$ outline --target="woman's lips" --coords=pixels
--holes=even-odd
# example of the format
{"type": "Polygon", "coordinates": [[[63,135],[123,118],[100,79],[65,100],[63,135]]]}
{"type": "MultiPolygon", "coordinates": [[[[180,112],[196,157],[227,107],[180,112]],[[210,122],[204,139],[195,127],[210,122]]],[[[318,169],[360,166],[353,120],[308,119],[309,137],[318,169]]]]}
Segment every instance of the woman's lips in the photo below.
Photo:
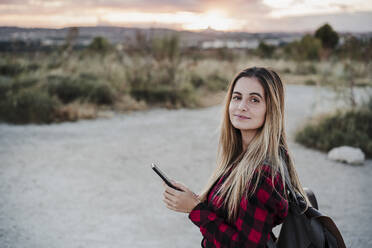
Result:
{"type": "Polygon", "coordinates": [[[234,115],[240,119],[249,119],[251,118],[241,115],[234,115]]]}

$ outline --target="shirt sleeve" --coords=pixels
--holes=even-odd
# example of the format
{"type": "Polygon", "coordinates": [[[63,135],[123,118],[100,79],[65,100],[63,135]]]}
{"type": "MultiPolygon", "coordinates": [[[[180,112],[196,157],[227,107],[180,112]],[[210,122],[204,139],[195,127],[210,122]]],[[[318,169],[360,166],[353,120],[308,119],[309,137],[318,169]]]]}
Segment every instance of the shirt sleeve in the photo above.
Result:
{"type": "Polygon", "coordinates": [[[204,202],[199,203],[189,214],[190,220],[199,227],[202,234],[207,240],[217,248],[228,247],[244,247],[248,248],[265,247],[274,224],[275,215],[280,215],[284,218],[287,214],[288,208],[288,203],[283,196],[283,186],[278,176],[274,177],[274,186],[271,177],[262,175],[257,188],[254,193],[249,198],[243,197],[240,203],[237,219],[234,224],[227,224],[224,219],[216,215],[212,208],[204,202]]]}

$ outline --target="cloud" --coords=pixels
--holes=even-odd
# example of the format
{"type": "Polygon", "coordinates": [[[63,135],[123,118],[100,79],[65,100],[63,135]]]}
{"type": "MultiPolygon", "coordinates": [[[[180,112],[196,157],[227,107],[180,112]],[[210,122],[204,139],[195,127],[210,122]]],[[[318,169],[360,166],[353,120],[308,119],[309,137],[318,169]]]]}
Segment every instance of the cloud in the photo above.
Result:
{"type": "Polygon", "coordinates": [[[326,14],[317,15],[299,16],[286,17],[271,19],[263,19],[263,21],[259,27],[260,31],[268,31],[266,32],[282,30],[283,31],[291,31],[295,32],[306,31],[313,31],[325,23],[329,23],[336,31],[341,32],[372,32],[372,11],[367,11],[363,12],[361,11],[359,12],[346,13],[326,14]]]}
{"type": "Polygon", "coordinates": [[[143,26],[178,28],[204,28],[215,22],[215,27],[234,29],[239,29],[252,32],[269,31],[294,31],[313,30],[327,21],[337,30],[344,31],[372,31],[372,7],[361,0],[324,0],[320,1],[300,0],[183,0],[84,0],[77,1],[73,0],[0,0],[0,25],[8,25],[54,27],[61,27],[75,25],[92,25],[143,26]]]}

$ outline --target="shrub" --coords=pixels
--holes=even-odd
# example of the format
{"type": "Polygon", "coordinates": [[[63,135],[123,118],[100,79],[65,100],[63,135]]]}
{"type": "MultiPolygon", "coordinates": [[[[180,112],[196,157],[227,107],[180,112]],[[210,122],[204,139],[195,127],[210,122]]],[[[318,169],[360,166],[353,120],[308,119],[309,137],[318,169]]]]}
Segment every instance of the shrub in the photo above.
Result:
{"type": "Polygon", "coordinates": [[[104,83],[97,83],[99,82],[95,83],[90,91],[88,98],[89,98],[89,102],[95,103],[100,105],[102,104],[106,104],[108,105],[114,103],[114,94],[112,89],[108,84],[104,83]]]}
{"type": "Polygon", "coordinates": [[[351,110],[344,112],[339,111],[335,114],[324,117],[318,122],[309,124],[303,128],[303,129],[296,133],[295,140],[300,143],[306,146],[316,148],[325,151],[327,151],[335,147],[347,145],[361,148],[370,158],[372,155],[372,124],[372,109],[363,107],[356,110],[351,110]]]}
{"type": "Polygon", "coordinates": [[[40,65],[35,63],[31,63],[27,65],[22,65],[18,63],[10,63],[6,64],[1,64],[0,67],[0,75],[6,76],[13,77],[19,76],[21,73],[26,72],[30,72],[38,70],[40,67],[40,65]]]}
{"type": "Polygon", "coordinates": [[[12,89],[13,91],[17,91],[22,89],[27,88],[34,86],[38,83],[38,80],[35,78],[30,77],[26,78],[22,78],[15,80],[14,81],[12,85],[12,89]]]}
{"type": "Polygon", "coordinates": [[[53,121],[54,114],[60,103],[54,98],[53,98],[45,92],[40,89],[36,88],[31,88],[29,89],[23,89],[16,93],[9,96],[5,99],[0,102],[0,119],[7,122],[19,124],[28,123],[49,123],[53,121]]]}
{"type": "Polygon", "coordinates": [[[12,89],[13,82],[11,78],[10,77],[0,76],[0,100],[3,99],[7,98],[6,97],[12,89]]]}
{"type": "Polygon", "coordinates": [[[97,77],[87,74],[80,74],[78,78],[73,78],[65,76],[52,75],[48,77],[48,85],[47,83],[48,92],[52,95],[56,95],[64,104],[69,103],[74,101],[78,99],[98,104],[112,104],[114,101],[114,95],[113,91],[110,86],[106,83],[100,82],[97,77]]]}
{"type": "Polygon", "coordinates": [[[287,45],[284,50],[287,55],[288,56],[296,60],[302,61],[305,60],[318,60],[321,50],[322,46],[320,40],[310,35],[306,35],[299,41],[295,41],[287,45]]]}
{"type": "Polygon", "coordinates": [[[104,37],[98,36],[99,37],[95,37],[89,45],[88,48],[89,51],[94,52],[100,53],[103,54],[108,52],[112,50],[113,48],[110,42],[106,39],[104,37]]]}
{"type": "Polygon", "coordinates": [[[127,82],[130,88],[130,95],[138,101],[142,100],[148,103],[157,103],[165,105],[168,107],[190,107],[194,105],[193,93],[195,92],[194,87],[190,80],[177,64],[172,63],[168,60],[162,61],[157,61],[150,58],[147,59],[139,60],[128,66],[126,73],[127,82]]]}
{"type": "Polygon", "coordinates": [[[205,85],[205,81],[204,78],[197,74],[193,73],[190,80],[192,85],[194,86],[192,87],[199,88],[205,85]]]}
{"type": "Polygon", "coordinates": [[[169,36],[164,36],[160,38],[154,38],[152,42],[151,51],[151,55],[158,60],[162,60],[167,59],[171,61],[173,61],[179,57],[180,51],[180,41],[178,36],[176,35],[171,35],[169,36]]]}
{"type": "Polygon", "coordinates": [[[317,69],[313,63],[309,64],[303,63],[305,62],[300,62],[302,63],[297,63],[296,68],[296,74],[304,75],[313,74],[317,74],[317,69]]]}
{"type": "Polygon", "coordinates": [[[324,24],[324,25],[317,29],[315,33],[315,37],[321,40],[323,48],[332,49],[336,47],[338,43],[339,37],[338,35],[329,24],[324,24]]]}
{"type": "Polygon", "coordinates": [[[311,79],[307,79],[305,82],[305,85],[316,85],[316,82],[315,81],[311,79]]]}
{"type": "Polygon", "coordinates": [[[64,103],[68,103],[85,96],[84,87],[84,86],[77,84],[71,77],[65,76],[52,75],[47,77],[47,85],[48,91],[51,95],[55,95],[64,103]]]}
{"type": "Polygon", "coordinates": [[[13,63],[15,64],[6,64],[0,65],[0,75],[2,75],[12,77],[16,76],[23,72],[24,68],[19,64],[13,63]]]}
{"type": "Polygon", "coordinates": [[[228,83],[228,79],[227,79],[215,72],[215,73],[210,74],[207,79],[206,82],[207,89],[211,90],[212,91],[217,91],[226,90],[227,88],[228,83]]]}
{"type": "Polygon", "coordinates": [[[275,46],[267,44],[263,41],[261,41],[257,49],[258,55],[264,58],[272,58],[273,54],[275,50],[275,46]]]}

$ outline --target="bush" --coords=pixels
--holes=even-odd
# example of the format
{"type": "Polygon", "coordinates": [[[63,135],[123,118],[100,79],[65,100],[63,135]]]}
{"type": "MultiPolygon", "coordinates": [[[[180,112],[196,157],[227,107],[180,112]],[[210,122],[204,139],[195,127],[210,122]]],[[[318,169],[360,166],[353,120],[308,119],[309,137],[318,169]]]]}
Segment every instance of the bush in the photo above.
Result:
{"type": "Polygon", "coordinates": [[[316,85],[316,82],[315,81],[311,79],[307,79],[305,82],[305,85],[316,85]]]}
{"type": "Polygon", "coordinates": [[[30,72],[38,70],[40,67],[40,65],[35,63],[31,63],[29,64],[24,66],[18,63],[12,63],[8,64],[4,64],[0,65],[0,75],[6,76],[13,77],[19,76],[21,73],[26,72],[30,72]]]}
{"type": "Polygon", "coordinates": [[[48,83],[47,84],[48,92],[52,95],[56,95],[64,104],[69,103],[74,101],[78,99],[98,104],[112,104],[114,101],[114,95],[113,91],[110,86],[106,83],[100,82],[95,76],[87,74],[80,74],[78,78],[73,78],[65,76],[52,75],[47,78],[48,83]]]}
{"type": "Polygon", "coordinates": [[[324,24],[324,25],[317,29],[315,33],[315,37],[322,41],[322,47],[328,49],[333,49],[337,46],[339,38],[338,34],[333,29],[329,24],[324,24]]]}
{"type": "Polygon", "coordinates": [[[4,65],[0,65],[0,75],[12,77],[16,76],[23,72],[24,68],[19,64],[2,64],[4,65]]]}
{"type": "Polygon", "coordinates": [[[60,103],[57,100],[41,90],[41,89],[34,88],[32,89],[23,89],[15,93],[0,101],[0,118],[2,121],[19,124],[28,123],[49,123],[53,121],[54,114],[60,103]]]}
{"type": "Polygon", "coordinates": [[[129,86],[130,95],[138,101],[142,100],[150,104],[157,103],[166,105],[168,107],[190,107],[194,105],[193,94],[195,90],[193,85],[190,79],[186,77],[186,73],[182,71],[178,65],[170,62],[169,60],[162,61],[152,60],[149,58],[147,59],[139,60],[129,66],[126,72],[127,82],[129,86]]]}
{"type": "Polygon", "coordinates": [[[152,42],[151,51],[152,56],[158,60],[162,60],[167,59],[171,61],[172,61],[176,60],[179,56],[180,52],[180,40],[178,36],[176,35],[173,35],[169,36],[164,36],[160,38],[154,38],[152,42]]]}
{"type": "Polygon", "coordinates": [[[99,36],[97,37],[95,37],[89,45],[88,48],[89,51],[103,54],[113,50],[113,47],[109,41],[103,37],[99,36]]]}
{"type": "Polygon", "coordinates": [[[102,83],[98,83],[98,82],[94,84],[88,96],[89,102],[95,103],[100,105],[102,104],[106,104],[108,105],[114,103],[114,94],[112,89],[108,84],[102,83]]]}
{"type": "Polygon", "coordinates": [[[273,54],[275,50],[275,46],[267,44],[263,41],[261,41],[257,49],[258,55],[264,58],[272,58],[273,54]]]}
{"type": "Polygon", "coordinates": [[[215,72],[211,74],[210,74],[207,79],[206,82],[207,89],[211,90],[212,91],[216,91],[227,90],[228,82],[229,82],[228,79],[225,78],[220,75],[216,72],[215,72]]]}
{"type": "Polygon", "coordinates": [[[295,41],[291,43],[288,44],[285,48],[285,52],[289,57],[299,61],[310,60],[318,60],[321,50],[322,46],[320,40],[310,35],[306,35],[299,41],[295,41]]]}
{"type": "Polygon", "coordinates": [[[0,76],[0,100],[3,99],[7,98],[6,97],[12,89],[13,82],[11,78],[10,77],[0,76]]]}
{"type": "Polygon", "coordinates": [[[210,74],[204,75],[203,76],[196,73],[191,73],[190,80],[192,86],[197,89],[202,88],[206,89],[213,92],[224,90],[226,90],[228,83],[228,79],[220,75],[218,72],[215,71],[210,74]]]}
{"type": "Polygon", "coordinates": [[[346,145],[351,146],[358,147],[362,149],[368,157],[372,157],[372,124],[372,109],[363,107],[356,110],[351,110],[344,112],[339,111],[336,113],[323,118],[317,123],[313,124],[309,124],[303,129],[298,132],[295,137],[296,141],[306,146],[319,149],[325,151],[327,151],[335,147],[346,145]]]}
{"type": "Polygon", "coordinates": [[[308,64],[301,62],[302,63],[297,63],[296,68],[296,74],[303,75],[313,74],[317,74],[317,69],[313,63],[309,64],[308,64]]]}

